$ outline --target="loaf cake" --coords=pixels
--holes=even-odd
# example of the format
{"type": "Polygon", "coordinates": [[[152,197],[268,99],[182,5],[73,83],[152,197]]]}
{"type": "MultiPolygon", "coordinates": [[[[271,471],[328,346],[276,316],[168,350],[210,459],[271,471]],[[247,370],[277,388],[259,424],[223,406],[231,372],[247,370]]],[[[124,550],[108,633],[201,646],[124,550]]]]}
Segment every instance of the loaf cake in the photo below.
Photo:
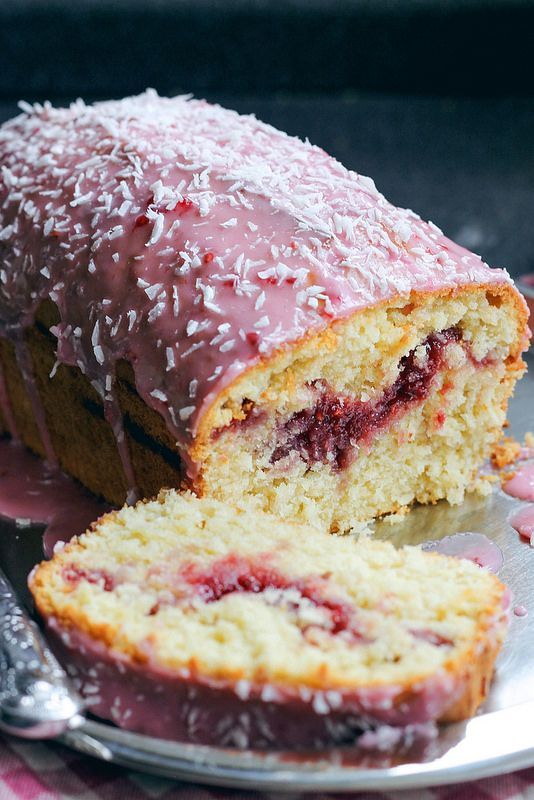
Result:
{"type": "Polygon", "coordinates": [[[460,501],[501,432],[510,393],[524,366],[520,356],[527,342],[527,308],[505,271],[488,266],[408,210],[395,208],[377,191],[372,180],[348,170],[320,149],[246,116],[182,96],[166,100],[149,91],[139,97],[87,106],[80,100],[65,109],[24,105],[22,114],[0,128],[0,395],[2,428],[115,505],[156,494],[161,487],[182,487],[232,503],[245,496],[259,509],[292,517],[331,531],[346,531],[369,519],[403,509],[413,502],[460,501]]]}
{"type": "Polygon", "coordinates": [[[506,629],[509,601],[507,590],[495,576],[467,560],[451,558],[412,547],[397,550],[388,542],[350,536],[333,536],[308,525],[284,521],[246,507],[235,508],[214,499],[168,491],[155,500],[107,514],[87,533],[73,540],[30,575],[30,590],[64,661],[88,701],[89,710],[124,727],[160,737],[224,746],[247,747],[311,747],[354,741],[361,732],[376,726],[414,726],[438,720],[460,720],[474,713],[489,688],[494,661],[506,629]]]}

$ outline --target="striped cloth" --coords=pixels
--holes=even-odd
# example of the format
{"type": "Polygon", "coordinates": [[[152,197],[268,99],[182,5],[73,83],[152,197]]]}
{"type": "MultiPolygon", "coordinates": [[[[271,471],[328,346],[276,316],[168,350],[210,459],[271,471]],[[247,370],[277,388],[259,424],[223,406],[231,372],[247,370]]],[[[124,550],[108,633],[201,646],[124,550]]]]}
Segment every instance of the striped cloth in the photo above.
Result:
{"type": "MultiPolygon", "coordinates": [[[[133,772],[81,755],[54,743],[39,743],[0,738],[0,800],[225,800],[236,797],[240,800],[273,800],[274,794],[262,795],[254,792],[212,788],[181,783],[133,772]]],[[[365,792],[349,795],[354,800],[534,800],[534,768],[515,773],[465,784],[429,789],[374,793],[365,792]]],[[[330,795],[307,795],[307,800],[326,800],[330,795]]],[[[280,795],[280,800],[296,800],[296,795],[280,795]]],[[[301,795],[298,800],[304,800],[305,795],[301,795]]]]}

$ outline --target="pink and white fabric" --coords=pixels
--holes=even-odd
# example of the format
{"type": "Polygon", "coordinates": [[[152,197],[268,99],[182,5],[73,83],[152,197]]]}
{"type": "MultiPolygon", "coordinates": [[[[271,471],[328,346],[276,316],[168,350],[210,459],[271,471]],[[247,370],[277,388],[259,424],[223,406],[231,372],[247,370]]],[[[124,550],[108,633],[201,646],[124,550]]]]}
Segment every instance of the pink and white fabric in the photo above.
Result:
{"type": "MultiPolygon", "coordinates": [[[[213,788],[177,782],[133,772],[76,753],[54,743],[39,743],[0,738],[0,800],[125,800],[229,800],[234,797],[243,800],[273,800],[273,793],[263,795],[256,792],[213,788]]],[[[534,796],[534,767],[519,772],[465,784],[458,784],[431,789],[408,790],[400,792],[357,793],[349,795],[353,800],[532,800],[534,796]]],[[[324,800],[342,795],[300,795],[298,800],[324,800]]],[[[298,796],[291,794],[293,800],[298,796]]]]}

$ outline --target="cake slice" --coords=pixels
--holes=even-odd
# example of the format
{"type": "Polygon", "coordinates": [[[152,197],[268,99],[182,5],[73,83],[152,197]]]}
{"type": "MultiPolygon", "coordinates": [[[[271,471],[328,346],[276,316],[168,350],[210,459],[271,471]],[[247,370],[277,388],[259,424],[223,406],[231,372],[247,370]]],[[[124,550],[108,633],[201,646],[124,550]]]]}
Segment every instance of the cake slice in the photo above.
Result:
{"type": "Polygon", "coordinates": [[[181,486],[234,503],[245,496],[259,508],[339,532],[417,502],[460,501],[500,434],[513,385],[525,368],[520,356],[528,341],[526,304],[504,271],[491,268],[410,211],[393,207],[377,190],[370,179],[348,170],[321,150],[248,117],[190,98],[161,98],[151,91],[139,97],[87,106],[80,101],[65,109],[36,105],[0,128],[0,426],[114,504],[154,495],[163,486],[181,486]]]}
{"type": "Polygon", "coordinates": [[[244,507],[233,509],[216,500],[169,492],[152,501],[103,516],[91,531],[76,539],[34,570],[29,581],[36,605],[69,670],[88,701],[89,710],[126,728],[165,738],[225,746],[303,748],[353,742],[361,732],[380,725],[409,726],[441,720],[459,720],[473,714],[489,689],[494,661],[506,631],[508,592],[496,577],[468,561],[454,559],[412,547],[396,550],[390,543],[335,536],[244,507]]]}

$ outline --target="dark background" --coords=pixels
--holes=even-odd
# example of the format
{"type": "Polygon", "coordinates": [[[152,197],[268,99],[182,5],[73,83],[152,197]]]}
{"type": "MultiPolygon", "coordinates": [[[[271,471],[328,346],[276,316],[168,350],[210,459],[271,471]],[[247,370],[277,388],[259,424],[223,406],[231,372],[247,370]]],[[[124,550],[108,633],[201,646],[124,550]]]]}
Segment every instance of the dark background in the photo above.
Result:
{"type": "Polygon", "coordinates": [[[514,275],[534,271],[534,2],[473,0],[69,0],[0,0],[0,113],[3,120],[15,112],[18,98],[66,102],[80,95],[87,99],[118,97],[154,86],[162,94],[190,92],[247,112],[322,146],[350,167],[374,177],[380,189],[395,203],[411,207],[495,265],[506,265],[514,275]]]}

